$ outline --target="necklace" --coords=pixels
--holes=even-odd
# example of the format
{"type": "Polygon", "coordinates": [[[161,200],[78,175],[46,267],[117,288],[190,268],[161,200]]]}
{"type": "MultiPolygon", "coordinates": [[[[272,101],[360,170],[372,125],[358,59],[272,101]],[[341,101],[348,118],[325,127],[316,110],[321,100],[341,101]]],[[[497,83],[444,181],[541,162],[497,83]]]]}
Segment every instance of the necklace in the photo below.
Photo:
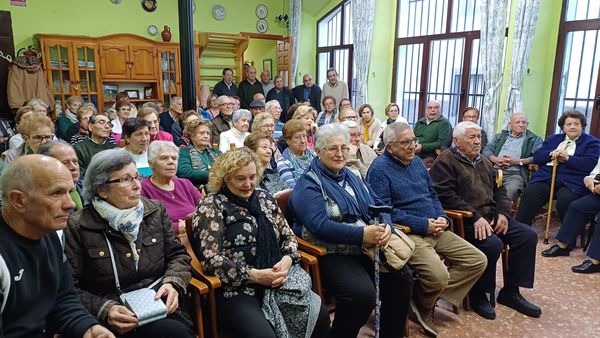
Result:
{"type": "Polygon", "coordinates": [[[169,181],[168,185],[161,184],[157,183],[153,175],[150,179],[152,183],[162,191],[166,192],[171,198],[172,199],[174,200],[175,198],[174,190],[175,190],[174,184],[172,180],[169,181]]]}

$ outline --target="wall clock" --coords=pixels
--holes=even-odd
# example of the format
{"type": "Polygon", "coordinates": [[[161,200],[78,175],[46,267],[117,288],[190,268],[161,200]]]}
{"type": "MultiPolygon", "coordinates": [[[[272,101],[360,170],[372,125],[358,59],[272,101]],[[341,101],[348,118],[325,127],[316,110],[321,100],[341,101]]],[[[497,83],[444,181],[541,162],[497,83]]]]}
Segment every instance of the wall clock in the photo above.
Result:
{"type": "Polygon", "coordinates": [[[112,3],[116,5],[121,4],[122,2],[122,0],[110,0],[111,2],[112,3]]]}
{"type": "Polygon", "coordinates": [[[225,19],[226,13],[225,8],[221,5],[215,5],[212,9],[212,14],[215,19],[221,21],[225,19]]]}
{"type": "Polygon", "coordinates": [[[157,6],[157,0],[142,0],[141,3],[143,9],[148,12],[152,12],[156,10],[157,6]]]}
{"type": "Polygon", "coordinates": [[[265,19],[261,19],[257,21],[256,28],[259,33],[265,33],[268,29],[268,24],[266,20],[265,19]]]}
{"type": "Polygon", "coordinates": [[[266,18],[268,14],[268,10],[267,6],[263,4],[259,4],[256,8],[255,12],[258,18],[262,19],[266,18]]]}

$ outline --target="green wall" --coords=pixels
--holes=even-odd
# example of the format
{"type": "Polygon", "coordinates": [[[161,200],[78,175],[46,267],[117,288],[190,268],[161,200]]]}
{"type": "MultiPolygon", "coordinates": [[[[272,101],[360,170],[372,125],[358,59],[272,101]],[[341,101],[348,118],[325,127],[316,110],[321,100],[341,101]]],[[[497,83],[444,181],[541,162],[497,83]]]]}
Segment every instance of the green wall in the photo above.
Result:
{"type": "Polygon", "coordinates": [[[272,74],[277,72],[277,40],[271,40],[250,38],[248,47],[244,54],[244,62],[252,60],[257,70],[257,78],[260,78],[260,74],[263,70],[263,60],[267,59],[271,59],[272,65],[271,79],[277,74],[272,74]]]}
{"type": "MultiPolygon", "coordinates": [[[[148,25],[155,24],[161,32],[164,25],[170,26],[173,35],[172,42],[179,41],[177,0],[165,0],[157,1],[158,7],[152,14],[143,10],[139,0],[124,0],[120,5],[114,5],[108,0],[27,0],[27,7],[11,7],[8,0],[0,0],[0,10],[6,10],[11,12],[15,45],[15,50],[33,44],[32,36],[37,33],[97,36],[120,33],[130,33],[161,41],[160,34],[152,37],[147,31],[148,25]]],[[[267,4],[269,12],[266,19],[269,25],[266,34],[287,35],[287,31],[283,25],[276,22],[274,18],[283,12],[283,2],[279,0],[243,0],[244,6],[240,6],[241,0],[195,0],[196,8],[194,15],[194,29],[198,31],[231,33],[250,32],[256,33],[256,23],[258,19],[253,11],[259,3],[267,4]],[[217,21],[212,16],[212,7],[217,4],[223,5],[226,11],[226,18],[222,21],[217,21]]]]}

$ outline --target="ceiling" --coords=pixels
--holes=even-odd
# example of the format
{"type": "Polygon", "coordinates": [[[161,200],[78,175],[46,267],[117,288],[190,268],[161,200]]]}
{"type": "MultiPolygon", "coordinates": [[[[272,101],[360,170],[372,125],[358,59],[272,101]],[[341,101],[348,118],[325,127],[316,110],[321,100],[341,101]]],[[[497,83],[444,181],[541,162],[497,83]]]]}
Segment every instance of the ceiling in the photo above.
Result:
{"type": "Polygon", "coordinates": [[[302,6],[303,12],[304,12],[314,17],[315,16],[319,13],[332,1],[339,2],[341,1],[339,0],[329,0],[331,1],[324,0],[303,0],[302,2],[302,6]]]}

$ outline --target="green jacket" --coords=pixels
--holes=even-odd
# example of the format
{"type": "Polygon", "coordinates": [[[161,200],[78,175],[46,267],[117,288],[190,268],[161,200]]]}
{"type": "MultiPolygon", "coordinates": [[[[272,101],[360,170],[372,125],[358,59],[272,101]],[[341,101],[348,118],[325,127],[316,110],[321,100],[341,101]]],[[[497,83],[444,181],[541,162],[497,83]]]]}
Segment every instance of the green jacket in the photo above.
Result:
{"type": "Polygon", "coordinates": [[[452,132],[452,128],[450,122],[445,117],[441,116],[439,118],[433,121],[428,125],[425,117],[421,119],[415,124],[413,131],[416,137],[418,138],[419,142],[422,146],[421,154],[434,153],[436,149],[441,149],[452,132]]]}
{"type": "Polygon", "coordinates": [[[80,170],[82,174],[86,171],[87,167],[91,161],[92,157],[96,154],[104,150],[116,148],[117,146],[113,143],[107,141],[103,144],[98,144],[93,141],[89,138],[76,144],[72,147],[74,148],[79,162],[80,170]]]}
{"type": "MultiPolygon", "coordinates": [[[[65,116],[61,116],[56,120],[55,125],[56,123],[57,136],[62,139],[65,139],[66,134],[68,129],[74,124],[69,118],[65,116]]],[[[68,142],[71,140],[65,140],[68,142]]]]}

